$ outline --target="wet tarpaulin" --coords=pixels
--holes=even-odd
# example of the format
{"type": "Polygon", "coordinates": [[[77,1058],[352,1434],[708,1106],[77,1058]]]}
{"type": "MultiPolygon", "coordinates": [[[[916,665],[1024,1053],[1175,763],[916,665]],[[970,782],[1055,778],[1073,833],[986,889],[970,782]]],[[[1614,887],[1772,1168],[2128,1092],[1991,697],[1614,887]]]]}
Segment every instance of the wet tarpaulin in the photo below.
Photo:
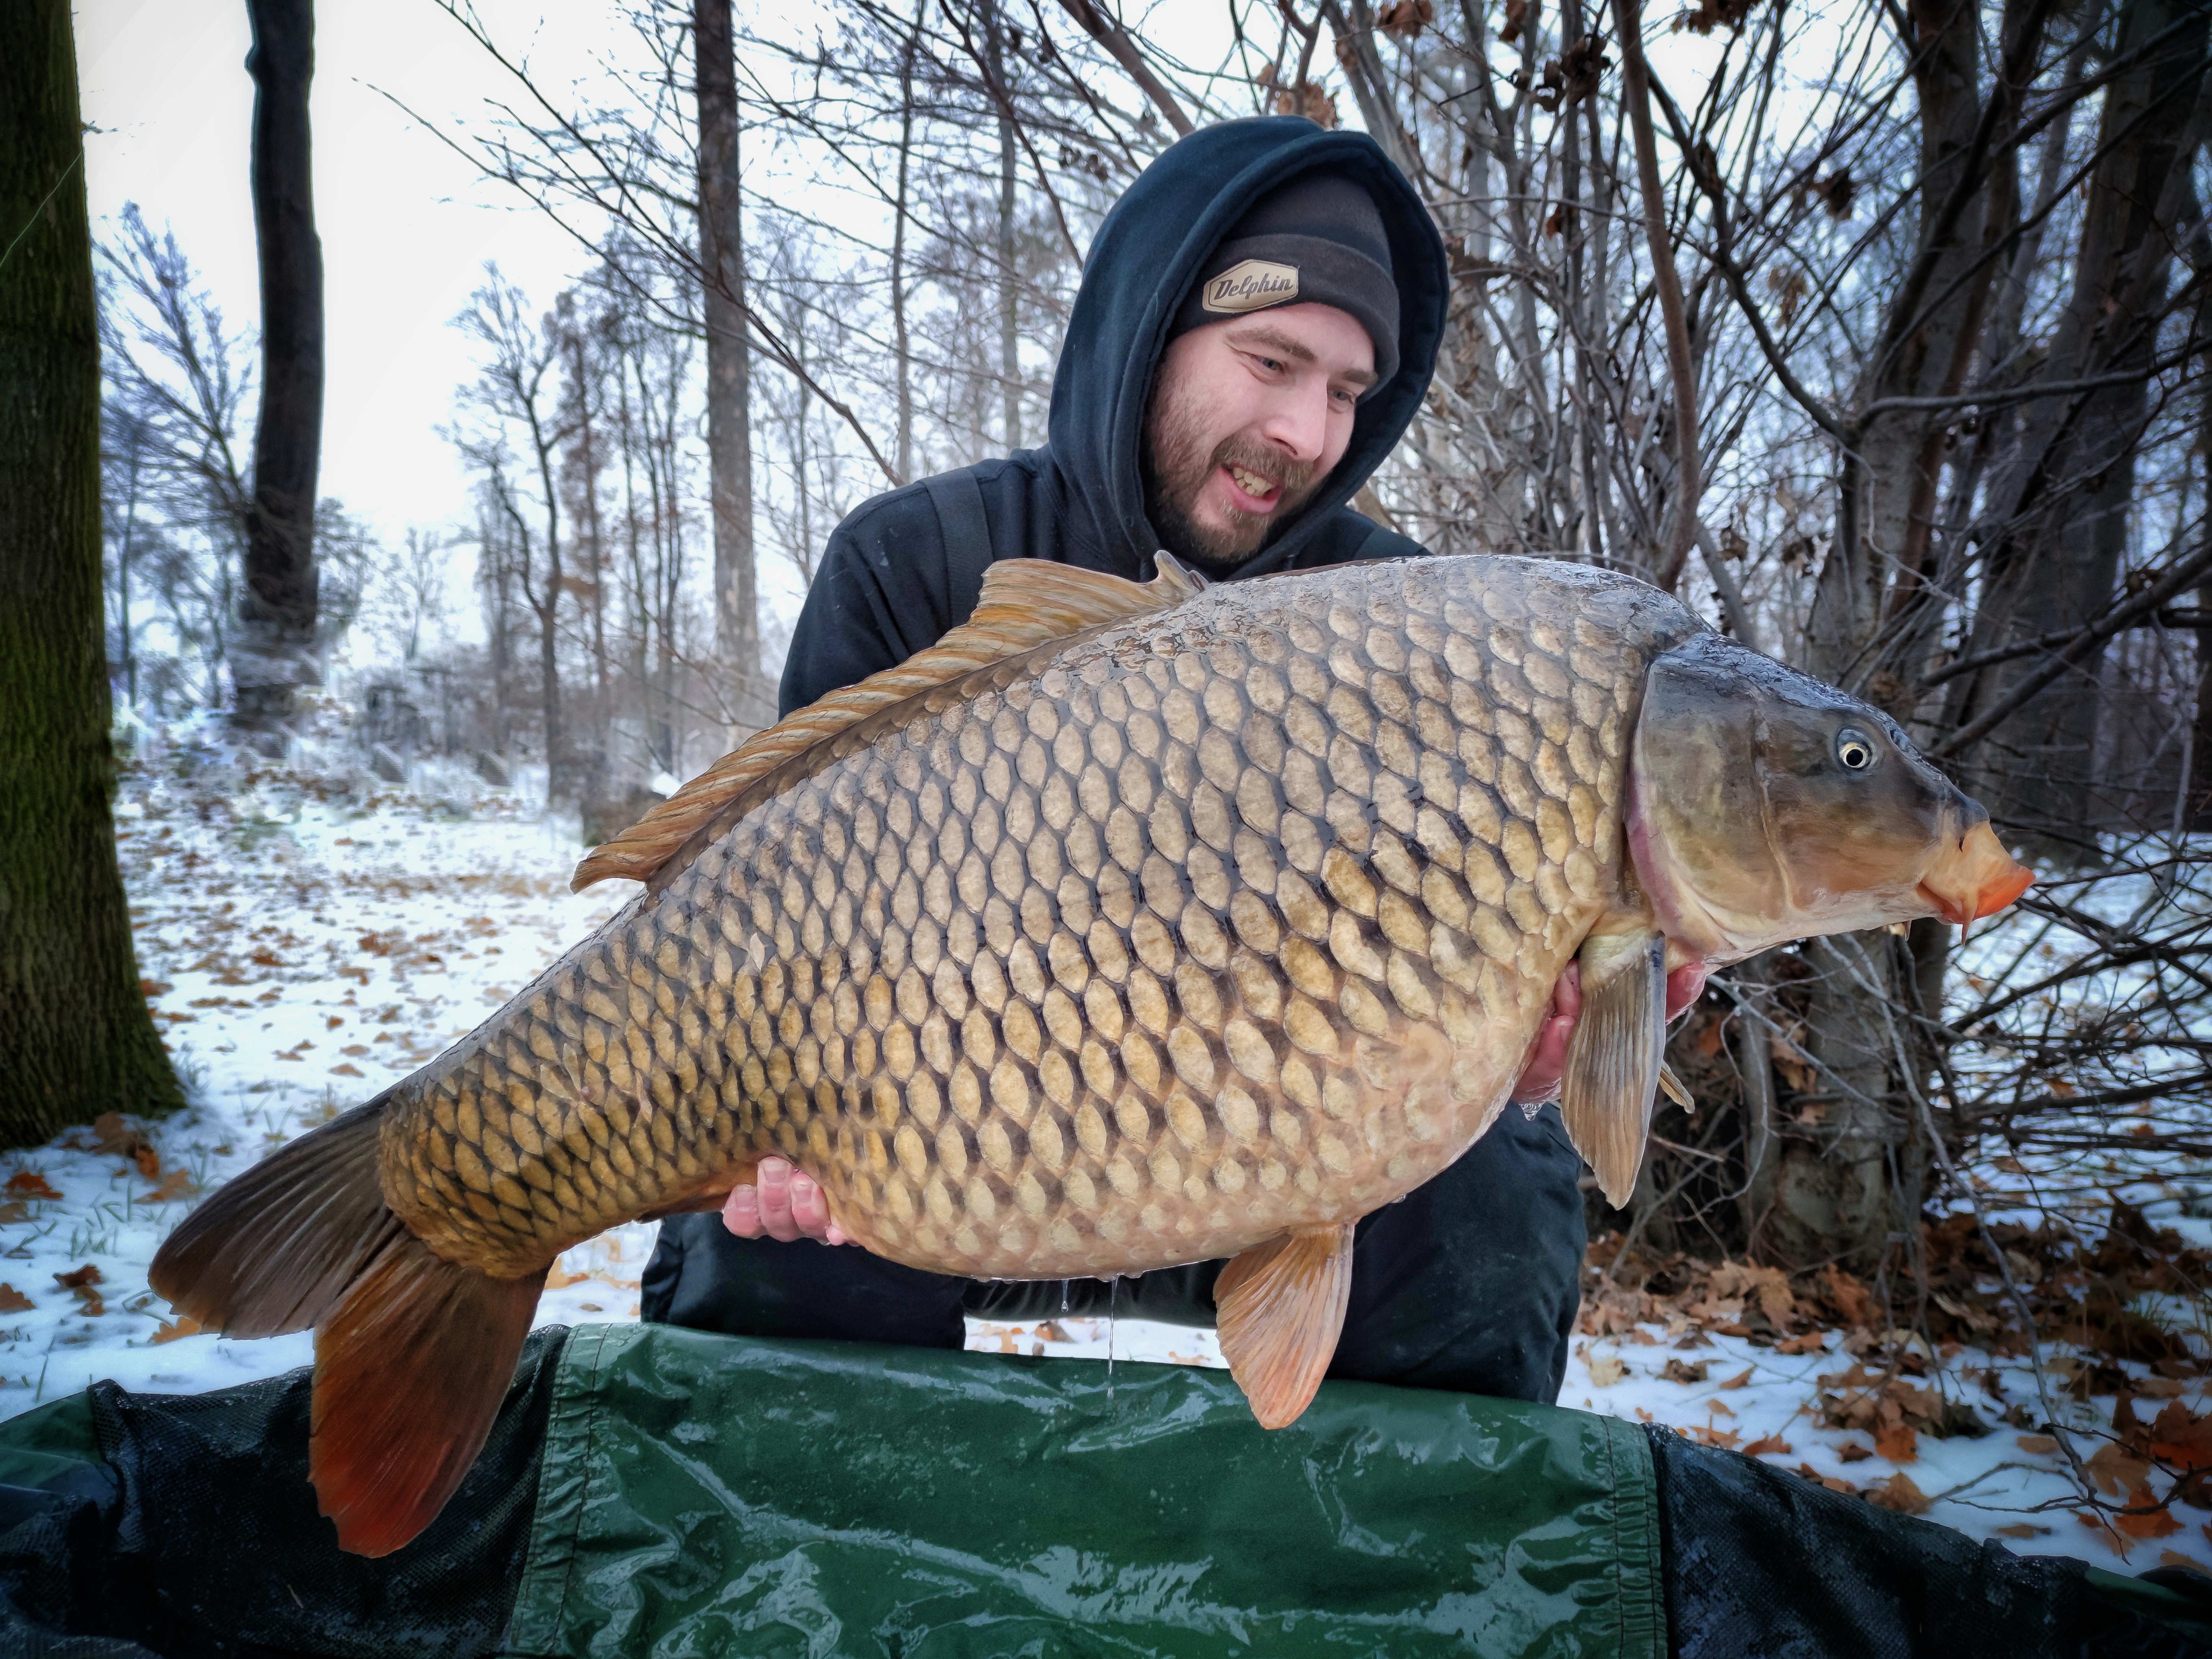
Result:
{"type": "Polygon", "coordinates": [[[659,1327],[591,1327],[534,1336],[490,1446],[447,1511],[414,1544],[379,1563],[340,1554],[305,1482],[306,1374],[197,1396],[133,1395],[110,1384],[0,1425],[0,1651],[81,1656],[454,1655],[1066,1656],[1776,1655],[2196,1654],[2186,1594],[2011,1555],[1718,1452],[1589,1414],[1446,1394],[1332,1382],[1291,1430],[1262,1432],[1225,1375],[1201,1370],[821,1343],[748,1341],[659,1327]]]}

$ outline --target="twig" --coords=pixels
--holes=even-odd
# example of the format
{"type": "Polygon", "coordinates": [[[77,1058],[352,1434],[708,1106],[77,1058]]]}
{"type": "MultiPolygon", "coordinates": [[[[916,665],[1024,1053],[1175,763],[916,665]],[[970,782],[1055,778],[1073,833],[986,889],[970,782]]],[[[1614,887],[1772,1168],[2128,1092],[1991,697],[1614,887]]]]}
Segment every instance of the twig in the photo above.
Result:
{"type": "Polygon", "coordinates": [[[1680,283],[1665,223],[1665,203],[1650,109],[1649,71],[1643,51],[1639,0],[1613,0],[1622,58],[1622,101],[1630,117],[1646,233],[1666,342],[1674,400],[1677,495],[1654,578],[1658,586],[1671,592],[1677,583],[1694,537],[1701,486],[1695,372],[1680,283]]]}
{"type": "Polygon", "coordinates": [[[1181,137],[1189,136],[1195,129],[1171,93],[1146,64],[1139,48],[1125,30],[1091,0],[1060,0],[1066,12],[1121,64],[1181,137]]]}
{"type": "Polygon", "coordinates": [[[2156,611],[2212,568],[2212,541],[2169,570],[2165,577],[2081,633],[2073,645],[2014,687],[2007,696],[1929,750],[1931,758],[1941,758],[1956,752],[1990,732],[2032,698],[2087,657],[2096,646],[2124,629],[2136,618],[2156,611]]]}

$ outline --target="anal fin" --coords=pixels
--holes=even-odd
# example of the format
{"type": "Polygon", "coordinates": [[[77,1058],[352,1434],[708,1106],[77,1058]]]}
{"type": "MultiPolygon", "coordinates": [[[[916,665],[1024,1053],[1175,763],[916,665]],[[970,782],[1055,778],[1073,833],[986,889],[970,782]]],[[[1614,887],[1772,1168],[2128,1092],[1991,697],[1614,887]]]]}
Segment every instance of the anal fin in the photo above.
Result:
{"type": "Polygon", "coordinates": [[[1222,1352],[1262,1428],[1285,1427],[1304,1412],[1327,1372],[1344,1322],[1351,1287],[1353,1229],[1350,1224],[1301,1231],[1238,1254],[1224,1269],[1216,1285],[1217,1321],[1222,1352]]]}
{"type": "Polygon", "coordinates": [[[1607,1201],[1616,1208],[1626,1208],[1636,1183],[1664,1062],[1666,972],[1664,938],[1656,933],[1628,939],[1590,939],[1581,952],[1583,1005],[1570,1045],[1561,1097],[1562,1115],[1571,1140],[1594,1170],[1607,1201]]]}
{"type": "Polygon", "coordinates": [[[411,1540],[436,1516],[475,1462],[505,1397],[543,1289],[544,1273],[506,1280],[444,1261],[411,1233],[401,1231],[382,1248],[317,1331],[309,1463],[321,1513],[335,1522],[341,1548],[368,1558],[387,1555],[411,1540]]]}

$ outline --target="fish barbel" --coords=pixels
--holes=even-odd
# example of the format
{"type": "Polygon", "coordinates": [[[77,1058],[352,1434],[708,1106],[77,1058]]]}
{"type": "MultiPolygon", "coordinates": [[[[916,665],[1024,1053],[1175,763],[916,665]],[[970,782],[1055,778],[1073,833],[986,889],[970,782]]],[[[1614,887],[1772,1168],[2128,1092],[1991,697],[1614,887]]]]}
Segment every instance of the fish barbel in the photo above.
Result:
{"type": "Polygon", "coordinates": [[[483,1443],[551,1263],[562,1250],[623,1221],[714,1206],[768,1153],[787,1156],[822,1184],[835,1224],[872,1251],[913,1267],[981,1278],[1107,1276],[1230,1256],[1217,1291],[1224,1352],[1264,1425],[1295,1419],[1325,1373],[1346,1308],[1353,1222],[1448,1167],[1504,1109],[1563,969],[1580,956],[1585,995],[1563,1087],[1566,1126],[1616,1203],[1633,1186],[1661,1070],[1668,968],[1735,960],[1789,939],[1940,915],[1961,921],[2008,904],[2029,881],[1969,802],[1879,712],[1718,637],[1676,600],[1633,579],[1553,561],[1465,557],[1352,567],[1210,587],[1172,564],[1151,585],[1030,561],[991,566],[976,617],[930,651],[769,728],[583,862],[578,885],[611,873],[645,880],[641,894],[466,1039],[374,1100],[281,1150],[202,1205],[160,1251],[151,1281],[180,1311],[232,1336],[317,1329],[312,1478],[346,1549],[386,1553],[434,1517],[483,1443]]]}

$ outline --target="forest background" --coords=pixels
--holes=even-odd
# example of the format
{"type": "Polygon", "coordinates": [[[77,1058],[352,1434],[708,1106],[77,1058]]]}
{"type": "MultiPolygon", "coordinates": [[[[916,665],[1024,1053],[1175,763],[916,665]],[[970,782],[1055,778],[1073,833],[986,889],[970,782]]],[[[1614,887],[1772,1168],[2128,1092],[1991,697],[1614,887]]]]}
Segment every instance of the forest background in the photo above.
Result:
{"type": "MultiPolygon", "coordinates": [[[[2100,1267],[2059,1243],[2094,1205],[2201,1302],[2203,1261],[2141,1225],[2118,1195],[2146,1170],[2187,1176],[2212,1153],[2206,813],[2212,798],[2211,560],[2208,5],[2168,0],[1719,0],[1641,15],[1636,0],[1323,0],[1111,14],[1087,0],[855,0],[824,14],[737,10],[719,134],[702,165],[699,20],[714,9],[647,3],[563,15],[455,3],[384,27],[380,91],[325,19],[317,111],[353,99],[389,125],[318,128],[325,225],[434,177],[503,216],[420,221],[400,212],[330,295],[333,351],[386,366],[329,403],[312,669],[372,766],[442,754],[532,786],[596,840],[769,716],[781,644],[830,526],[880,489],[1043,439],[1053,361],[1090,234],[1128,179],[1190,124],[1265,112],[1369,131],[1419,187],[1452,255],[1451,332],[1425,414],[1358,504],[1443,552],[1533,552],[1627,568],[1674,590],[1728,632],[1878,702],[1982,799],[2044,877],[2015,919],[1966,951],[1941,923],[1778,951],[1726,975],[1676,1033],[1673,1056],[1698,1105],[1666,1110],[1630,1210],[1595,1209],[1605,1295],[1666,1292],[1692,1256],[1745,1256],[1878,1301],[1873,1328],[2029,1344],[2039,1321],[2078,1316],[2118,1358],[2181,1364],[2195,1348],[2144,1320],[2141,1262],[2100,1267]],[[471,270],[428,347],[421,308],[465,246],[471,270]],[[700,206],[738,203],[703,256],[700,206]]],[[[111,678],[125,741],[239,703],[235,655],[257,365],[241,251],[212,252],[183,199],[119,201],[88,139],[102,289],[104,517],[111,678]]],[[[102,126],[100,64],[143,52],[140,11],[88,52],[87,118],[102,126]]]]}

